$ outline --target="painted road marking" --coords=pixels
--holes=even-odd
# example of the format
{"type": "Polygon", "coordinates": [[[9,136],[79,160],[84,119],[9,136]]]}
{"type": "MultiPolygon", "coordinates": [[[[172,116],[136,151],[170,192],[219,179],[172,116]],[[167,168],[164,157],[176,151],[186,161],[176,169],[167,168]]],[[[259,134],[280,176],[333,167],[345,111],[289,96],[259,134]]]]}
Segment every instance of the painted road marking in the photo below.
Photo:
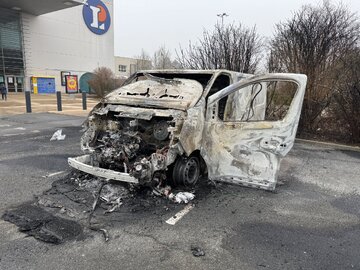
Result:
{"type": "Polygon", "coordinates": [[[22,127],[18,127],[13,129],[17,130],[26,130],[26,128],[22,127]]]}
{"type": "Polygon", "coordinates": [[[4,125],[0,125],[0,127],[10,127],[12,125],[6,124],[2,124],[4,125]]]}
{"type": "Polygon", "coordinates": [[[183,210],[180,211],[173,216],[167,220],[166,219],[166,223],[170,225],[174,225],[182,218],[194,208],[195,207],[191,204],[189,204],[185,206],[183,210]]]}
{"type": "Polygon", "coordinates": [[[50,173],[50,174],[43,176],[43,178],[47,178],[52,177],[63,173],[66,171],[60,171],[58,172],[50,173]]]}

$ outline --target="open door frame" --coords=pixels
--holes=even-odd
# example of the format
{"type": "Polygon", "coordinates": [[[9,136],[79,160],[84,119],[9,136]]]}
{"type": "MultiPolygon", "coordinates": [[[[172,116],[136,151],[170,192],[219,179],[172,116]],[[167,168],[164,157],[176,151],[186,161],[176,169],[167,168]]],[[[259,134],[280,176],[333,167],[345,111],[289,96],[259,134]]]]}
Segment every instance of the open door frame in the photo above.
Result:
{"type": "Polygon", "coordinates": [[[293,146],[300,116],[306,86],[307,76],[300,74],[285,74],[276,73],[258,76],[254,76],[231,85],[225,88],[208,98],[207,108],[201,148],[201,153],[207,165],[209,177],[212,180],[223,181],[258,188],[269,190],[274,190],[276,185],[280,161],[290,150],[293,146]],[[298,86],[297,90],[286,115],[281,121],[256,121],[252,122],[242,121],[228,121],[226,122],[218,118],[219,100],[233,93],[253,84],[262,83],[273,81],[280,81],[293,82],[298,86]]]}

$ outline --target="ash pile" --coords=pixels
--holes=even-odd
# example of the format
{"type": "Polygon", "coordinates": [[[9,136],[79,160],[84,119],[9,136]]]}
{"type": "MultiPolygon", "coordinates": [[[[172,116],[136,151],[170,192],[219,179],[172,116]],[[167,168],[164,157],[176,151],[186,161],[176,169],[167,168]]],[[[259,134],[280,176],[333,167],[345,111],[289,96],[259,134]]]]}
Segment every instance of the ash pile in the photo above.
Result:
{"type": "MultiPolygon", "coordinates": [[[[165,222],[172,213],[176,213],[186,203],[190,203],[195,197],[194,190],[185,191],[173,189],[169,186],[159,185],[155,187],[134,185],[129,183],[110,181],[74,170],[67,175],[53,182],[52,187],[36,198],[36,200],[7,211],[2,218],[17,225],[21,231],[42,241],[58,244],[71,240],[82,238],[92,235],[92,231],[103,234],[105,242],[111,239],[111,228],[117,225],[134,224],[156,216],[160,222],[165,222]]],[[[200,199],[208,194],[210,185],[206,184],[197,189],[197,199],[200,199]]]]}
{"type": "Polygon", "coordinates": [[[58,180],[52,184],[52,188],[37,198],[36,204],[57,215],[79,221],[86,227],[90,229],[94,229],[94,224],[101,225],[100,227],[107,227],[110,220],[128,220],[129,215],[140,213],[139,218],[144,218],[155,213],[161,216],[168,215],[169,211],[177,208],[182,204],[190,203],[195,197],[194,190],[185,191],[173,189],[169,186],[163,186],[159,185],[155,187],[134,185],[134,184],[115,181],[110,181],[84,173],[77,171],[72,171],[69,175],[58,180]]]}
{"type": "Polygon", "coordinates": [[[104,215],[114,212],[121,212],[122,207],[125,211],[134,212],[161,205],[165,205],[165,208],[169,208],[171,204],[184,203],[188,203],[195,198],[194,192],[182,191],[176,192],[169,186],[160,186],[155,187],[134,185],[129,183],[110,181],[84,173],[77,171],[73,171],[68,176],[54,182],[51,189],[47,191],[42,195],[38,197],[38,204],[47,208],[58,209],[61,214],[65,214],[71,218],[75,217],[85,219],[90,215],[88,214],[96,210],[100,215],[100,211],[104,215]]]}
{"type": "Polygon", "coordinates": [[[38,196],[35,201],[7,210],[2,218],[17,225],[21,231],[42,241],[58,244],[71,240],[78,239],[91,235],[91,231],[96,231],[102,233],[106,242],[112,238],[108,230],[118,223],[122,224],[138,222],[154,215],[158,215],[161,220],[179,207],[181,203],[188,203],[194,198],[194,194],[189,192],[173,192],[169,186],[152,188],[148,186],[137,186],[127,183],[106,181],[105,179],[97,177],[77,171],[72,171],[68,175],[53,182],[51,189],[38,196]]]}

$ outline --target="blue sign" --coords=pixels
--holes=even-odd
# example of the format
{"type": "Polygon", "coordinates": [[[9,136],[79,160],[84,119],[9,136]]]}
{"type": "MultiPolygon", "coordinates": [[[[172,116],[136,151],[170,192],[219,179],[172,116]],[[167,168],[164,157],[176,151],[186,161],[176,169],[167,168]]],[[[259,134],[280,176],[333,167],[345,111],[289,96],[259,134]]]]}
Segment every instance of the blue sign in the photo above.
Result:
{"type": "Polygon", "coordinates": [[[38,92],[39,94],[46,93],[55,93],[56,89],[55,84],[55,78],[44,78],[38,77],[37,80],[37,86],[38,92]]]}
{"type": "Polygon", "coordinates": [[[106,33],[110,27],[111,21],[110,14],[106,6],[102,1],[98,0],[89,0],[84,4],[83,9],[83,15],[84,21],[87,26],[89,30],[98,35],[101,35],[106,33]]]}

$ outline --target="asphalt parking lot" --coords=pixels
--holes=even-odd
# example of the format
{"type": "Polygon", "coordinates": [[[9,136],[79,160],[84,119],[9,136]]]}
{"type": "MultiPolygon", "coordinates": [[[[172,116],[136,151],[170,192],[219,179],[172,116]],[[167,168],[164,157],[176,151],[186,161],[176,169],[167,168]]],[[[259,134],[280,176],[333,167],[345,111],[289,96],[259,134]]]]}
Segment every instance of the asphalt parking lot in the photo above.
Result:
{"type": "MultiPolygon", "coordinates": [[[[16,226],[0,219],[0,269],[360,269],[360,184],[360,152],[329,145],[298,142],[282,163],[279,178],[279,185],[274,193],[224,184],[198,189],[191,211],[173,226],[164,222],[185,207],[179,204],[167,210],[157,210],[156,206],[120,215],[116,213],[109,214],[106,219],[110,240],[105,243],[103,235],[97,232],[88,232],[85,237],[58,245],[41,242],[18,231],[16,226]],[[194,257],[191,250],[192,246],[201,247],[206,256],[194,257]]],[[[81,154],[79,145],[82,117],[41,113],[0,117],[0,215],[4,214],[7,210],[32,200],[51,188],[52,183],[66,176],[68,171],[67,158],[81,154]],[[60,127],[66,135],[66,140],[49,142],[51,135],[60,127]]]]}

